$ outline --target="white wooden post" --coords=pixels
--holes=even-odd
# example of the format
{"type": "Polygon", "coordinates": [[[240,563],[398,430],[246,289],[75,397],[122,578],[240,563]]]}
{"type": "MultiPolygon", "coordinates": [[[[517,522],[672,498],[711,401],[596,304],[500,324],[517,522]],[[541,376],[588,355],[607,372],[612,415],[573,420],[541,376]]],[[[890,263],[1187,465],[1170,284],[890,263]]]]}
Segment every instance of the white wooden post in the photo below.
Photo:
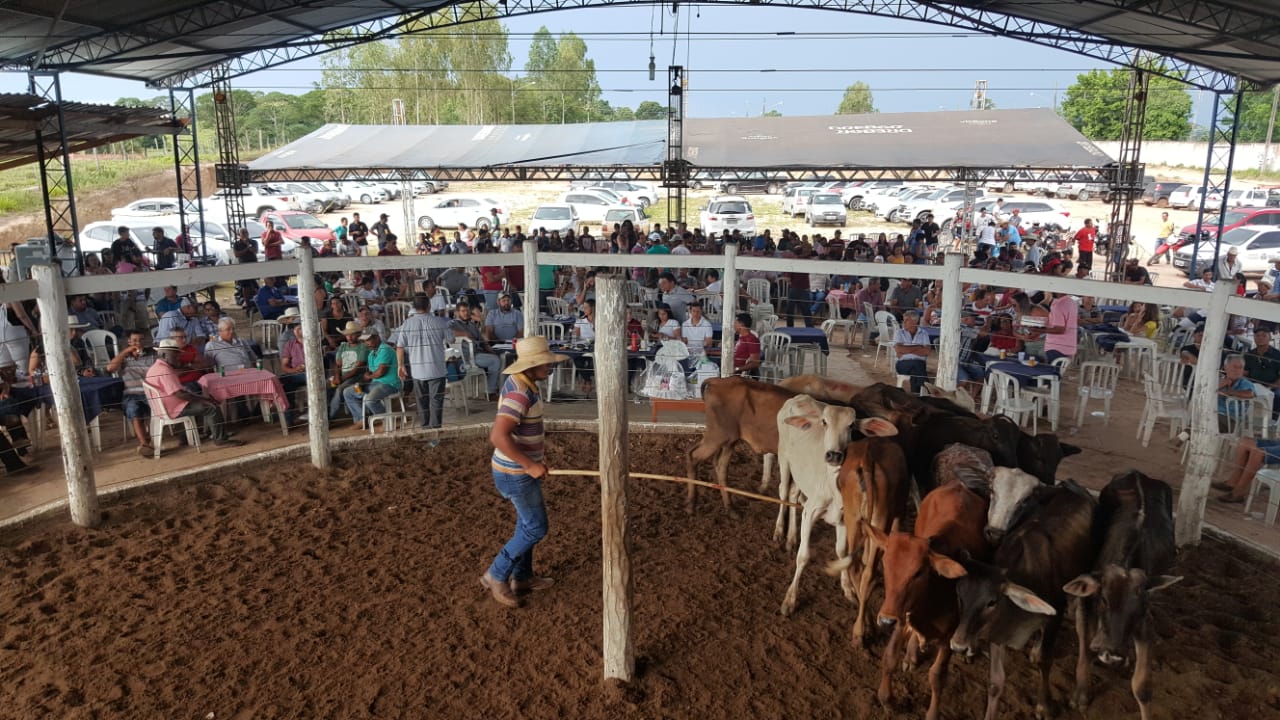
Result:
{"type": "Polygon", "coordinates": [[[950,252],[945,255],[944,264],[943,291],[941,297],[941,308],[942,316],[936,384],[944,390],[951,391],[956,390],[961,342],[960,327],[963,299],[960,277],[960,272],[964,256],[960,253],[950,252]]]}
{"type": "Polygon", "coordinates": [[[307,385],[309,440],[311,460],[315,467],[322,470],[331,467],[331,456],[329,442],[327,383],[324,367],[319,314],[314,303],[316,287],[313,254],[305,247],[300,247],[297,253],[299,268],[298,272],[299,304],[302,325],[307,385]]]}
{"type": "Polygon", "coordinates": [[[627,520],[627,483],[629,468],[628,432],[626,313],[625,276],[617,274],[597,278],[597,330],[594,354],[599,423],[599,462],[601,493],[603,602],[603,654],[605,678],[630,681],[635,673],[631,628],[632,601],[627,520]]]}
{"type": "Polygon", "coordinates": [[[722,327],[721,350],[721,378],[733,375],[734,366],[735,326],[739,295],[738,278],[736,263],[738,248],[736,243],[725,243],[724,248],[724,270],[721,278],[722,284],[722,304],[721,321],[722,327]]]}
{"type": "Polygon", "coordinates": [[[524,266],[524,281],[525,292],[523,300],[523,313],[525,328],[525,336],[538,335],[539,311],[539,271],[537,257],[537,243],[535,237],[529,237],[523,244],[524,266]]]}
{"type": "Polygon", "coordinates": [[[1195,384],[1191,400],[1191,427],[1189,459],[1179,495],[1175,527],[1175,538],[1178,545],[1198,544],[1201,536],[1205,507],[1211,483],[1218,466],[1219,435],[1217,405],[1217,390],[1219,383],[1220,356],[1229,322],[1227,303],[1234,289],[1234,283],[1220,279],[1209,299],[1201,350],[1194,377],[1195,384]]]}
{"type": "Polygon", "coordinates": [[[92,450],[76,373],[70,353],[67,303],[59,265],[33,265],[32,276],[37,282],[37,300],[40,313],[47,368],[47,379],[51,387],[58,424],[60,446],[72,520],[76,525],[95,528],[101,521],[92,462],[92,450]]]}

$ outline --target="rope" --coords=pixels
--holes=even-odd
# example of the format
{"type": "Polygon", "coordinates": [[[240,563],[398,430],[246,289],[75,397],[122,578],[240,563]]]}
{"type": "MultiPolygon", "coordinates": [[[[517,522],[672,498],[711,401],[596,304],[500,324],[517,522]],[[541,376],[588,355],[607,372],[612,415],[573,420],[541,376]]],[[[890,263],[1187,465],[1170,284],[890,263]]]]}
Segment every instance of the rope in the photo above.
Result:
{"type": "MultiPolygon", "coordinates": [[[[756,500],[791,507],[803,507],[798,503],[793,503],[772,497],[717,484],[684,477],[632,472],[627,475],[632,478],[658,480],[693,485],[715,489],[756,500]]],[[[601,473],[597,470],[549,470],[547,475],[558,476],[576,476],[599,477],[601,473]]]]}

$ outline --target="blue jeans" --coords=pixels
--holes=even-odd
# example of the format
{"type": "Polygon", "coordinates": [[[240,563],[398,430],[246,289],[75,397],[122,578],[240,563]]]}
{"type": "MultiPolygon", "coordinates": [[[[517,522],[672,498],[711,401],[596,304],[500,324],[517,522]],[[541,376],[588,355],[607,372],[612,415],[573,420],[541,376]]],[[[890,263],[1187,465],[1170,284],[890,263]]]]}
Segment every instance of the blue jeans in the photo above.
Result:
{"type": "Polygon", "coordinates": [[[369,412],[374,415],[383,413],[385,408],[382,398],[397,393],[397,389],[384,383],[376,382],[367,382],[362,385],[363,393],[357,394],[355,384],[347,388],[342,393],[343,399],[354,422],[360,423],[364,420],[361,413],[362,401],[366,401],[369,412]]]}
{"type": "Polygon", "coordinates": [[[910,377],[910,392],[914,395],[918,395],[922,387],[928,379],[927,372],[927,365],[925,360],[915,359],[901,359],[896,362],[895,369],[896,373],[902,375],[906,375],[910,377]]]}
{"type": "Polygon", "coordinates": [[[524,474],[505,473],[495,469],[493,473],[495,486],[501,495],[510,501],[516,510],[517,520],[513,536],[499,552],[488,570],[489,575],[500,582],[507,582],[513,578],[519,582],[533,577],[533,547],[547,535],[548,523],[540,480],[524,474]]]}

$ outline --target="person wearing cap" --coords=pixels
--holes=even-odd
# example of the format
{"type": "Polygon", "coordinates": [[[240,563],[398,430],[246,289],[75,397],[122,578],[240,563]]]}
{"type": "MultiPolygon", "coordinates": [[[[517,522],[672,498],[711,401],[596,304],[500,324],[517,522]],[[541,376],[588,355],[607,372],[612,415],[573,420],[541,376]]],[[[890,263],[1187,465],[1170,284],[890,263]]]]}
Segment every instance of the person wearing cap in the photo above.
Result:
{"type": "Polygon", "coordinates": [[[291,307],[286,309],[277,321],[281,326],[280,334],[278,335],[276,347],[283,351],[285,344],[294,338],[294,328],[300,326],[301,316],[300,310],[296,307],[291,307]]]}
{"type": "Polygon", "coordinates": [[[143,382],[156,359],[155,356],[146,352],[143,345],[144,333],[140,330],[131,330],[128,336],[127,344],[107,365],[106,370],[122,378],[124,382],[122,409],[126,419],[131,425],[138,443],[137,452],[143,456],[150,456],[154,451],[149,432],[149,423],[143,423],[150,415],[150,410],[143,386],[143,382]]]}
{"type": "Polygon", "coordinates": [[[371,415],[379,415],[385,411],[383,399],[400,391],[401,382],[397,366],[397,353],[391,346],[382,342],[380,336],[375,332],[364,331],[358,338],[368,348],[367,367],[361,378],[361,382],[354,384],[343,391],[342,396],[354,423],[363,424],[362,408],[366,408],[371,415]]]}
{"type": "Polygon", "coordinates": [[[333,373],[330,383],[333,392],[329,406],[329,420],[335,420],[343,406],[343,394],[346,389],[356,384],[363,375],[367,367],[368,347],[358,339],[363,332],[359,325],[350,320],[339,330],[344,340],[337,345],[333,365],[333,373]]]}
{"type": "Polygon", "coordinates": [[[425,294],[414,295],[412,312],[388,340],[395,347],[398,375],[403,382],[411,382],[416,399],[418,425],[425,428],[438,428],[442,426],[447,373],[444,349],[454,339],[449,319],[431,313],[431,298],[425,294]]]}
{"type": "Polygon", "coordinates": [[[196,417],[201,419],[206,434],[216,447],[242,446],[244,442],[230,438],[227,423],[218,405],[205,398],[191,392],[180,383],[177,368],[177,358],[181,347],[173,339],[163,339],[157,346],[157,361],[150,367],[145,376],[145,382],[156,390],[168,416],[173,417],[196,417]]]}
{"type": "Polygon", "coordinates": [[[480,581],[498,603],[513,608],[521,604],[516,592],[543,590],[552,586],[553,579],[535,574],[533,558],[534,548],[547,535],[548,523],[541,482],[549,472],[544,460],[545,440],[543,424],[543,406],[536,383],[548,379],[554,364],[568,360],[567,356],[552,353],[545,337],[532,336],[516,342],[517,360],[504,371],[508,376],[503,385],[490,440],[494,447],[492,465],[495,487],[512,504],[516,512],[516,524],[513,536],[497,554],[480,581]]]}
{"type": "Polygon", "coordinates": [[[73,314],[67,318],[69,333],[69,344],[72,351],[71,357],[77,375],[84,377],[95,377],[100,373],[93,365],[93,357],[83,336],[84,331],[91,327],[86,323],[81,323],[73,314]]]}
{"type": "Polygon", "coordinates": [[[1243,273],[1243,266],[1238,258],[1239,250],[1236,246],[1232,245],[1228,249],[1225,255],[1219,260],[1217,268],[1217,279],[1220,281],[1231,281],[1238,275],[1243,273]]]}
{"type": "Polygon", "coordinates": [[[490,342],[512,342],[516,339],[523,337],[524,325],[524,319],[522,313],[514,309],[512,302],[511,294],[506,291],[502,291],[497,295],[496,308],[485,315],[484,322],[483,337],[490,342]]]}
{"type": "Polygon", "coordinates": [[[484,340],[482,326],[472,318],[472,309],[465,296],[461,296],[455,310],[455,316],[450,326],[456,338],[469,338],[474,344],[474,363],[485,371],[487,380],[487,393],[491,401],[498,390],[502,366],[502,360],[490,351],[488,343],[484,340]]]}
{"type": "Polygon", "coordinates": [[[196,306],[187,298],[181,298],[178,309],[167,312],[161,317],[158,325],[153,335],[153,340],[157,343],[161,340],[168,338],[173,330],[179,328],[186,330],[189,338],[195,338],[200,334],[198,324],[195,320],[196,312],[196,306]]]}
{"type": "Polygon", "coordinates": [[[255,298],[255,303],[263,320],[274,320],[279,318],[290,303],[285,299],[283,294],[277,286],[279,280],[273,276],[264,277],[261,286],[255,298]]]}

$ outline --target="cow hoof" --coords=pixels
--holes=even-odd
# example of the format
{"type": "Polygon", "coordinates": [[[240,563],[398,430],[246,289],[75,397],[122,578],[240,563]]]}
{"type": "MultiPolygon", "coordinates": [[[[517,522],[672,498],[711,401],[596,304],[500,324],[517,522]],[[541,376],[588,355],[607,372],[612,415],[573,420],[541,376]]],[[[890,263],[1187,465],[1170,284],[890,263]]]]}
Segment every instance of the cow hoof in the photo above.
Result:
{"type": "Polygon", "coordinates": [[[686,515],[692,516],[694,513],[694,507],[692,503],[686,503],[684,508],[686,515]]]}
{"type": "Polygon", "coordinates": [[[892,707],[892,694],[889,688],[883,687],[877,691],[877,698],[879,702],[883,707],[888,708],[892,707]]]}
{"type": "Polygon", "coordinates": [[[1048,720],[1054,716],[1054,713],[1052,709],[1049,705],[1042,703],[1037,703],[1035,710],[1035,717],[1039,720],[1048,720]]]}
{"type": "Polygon", "coordinates": [[[1088,708],[1088,697],[1086,692],[1077,692],[1072,694],[1071,703],[1072,709],[1083,712],[1088,708]]]}
{"type": "Polygon", "coordinates": [[[773,536],[773,540],[775,543],[779,543],[783,542],[784,536],[784,531],[780,528],[775,528],[773,536]]]}
{"type": "Polygon", "coordinates": [[[795,607],[795,603],[793,602],[784,601],[780,609],[780,614],[785,617],[789,617],[793,612],[795,607]]]}

